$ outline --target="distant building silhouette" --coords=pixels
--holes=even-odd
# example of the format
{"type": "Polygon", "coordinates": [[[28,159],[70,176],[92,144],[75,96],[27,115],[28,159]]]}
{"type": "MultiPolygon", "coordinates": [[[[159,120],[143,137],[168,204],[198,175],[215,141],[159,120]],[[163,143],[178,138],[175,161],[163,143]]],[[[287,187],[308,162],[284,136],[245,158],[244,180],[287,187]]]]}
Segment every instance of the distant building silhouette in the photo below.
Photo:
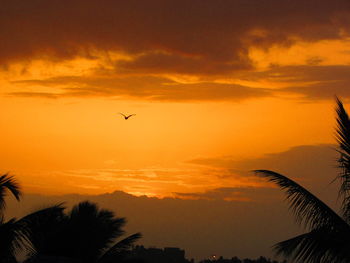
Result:
{"type": "MultiPolygon", "coordinates": [[[[179,248],[173,247],[165,247],[164,249],[151,247],[146,249],[143,245],[138,245],[133,247],[126,261],[126,262],[131,263],[194,263],[193,259],[189,260],[185,258],[185,251],[179,248]]],[[[261,256],[256,259],[251,259],[247,258],[243,259],[239,259],[238,257],[233,257],[230,259],[226,259],[221,256],[213,255],[208,259],[202,260],[197,263],[287,263],[287,261],[278,261],[269,259],[261,256]]]]}
{"type": "Polygon", "coordinates": [[[145,248],[145,247],[141,245],[141,246],[138,245],[133,248],[129,256],[130,260],[134,261],[136,260],[147,263],[193,263],[193,259],[192,261],[187,260],[185,257],[185,251],[179,248],[173,247],[165,247],[164,249],[158,248],[145,248]]]}
{"type": "Polygon", "coordinates": [[[217,259],[208,259],[200,261],[199,263],[286,263],[286,261],[279,262],[274,260],[269,259],[261,256],[262,257],[260,257],[256,259],[247,259],[249,258],[241,259],[237,258],[239,257],[234,257],[230,259],[226,259],[222,257],[220,257],[217,259]]]}

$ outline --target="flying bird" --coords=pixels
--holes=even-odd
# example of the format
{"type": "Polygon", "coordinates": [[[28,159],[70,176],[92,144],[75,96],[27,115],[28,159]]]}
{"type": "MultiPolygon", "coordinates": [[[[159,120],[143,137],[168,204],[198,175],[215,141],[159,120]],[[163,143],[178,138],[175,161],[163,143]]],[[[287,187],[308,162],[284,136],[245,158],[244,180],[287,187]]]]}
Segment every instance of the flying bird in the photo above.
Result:
{"type": "Polygon", "coordinates": [[[125,118],[123,119],[128,120],[131,116],[135,116],[136,114],[125,115],[122,113],[118,113],[120,114],[125,118]]]}

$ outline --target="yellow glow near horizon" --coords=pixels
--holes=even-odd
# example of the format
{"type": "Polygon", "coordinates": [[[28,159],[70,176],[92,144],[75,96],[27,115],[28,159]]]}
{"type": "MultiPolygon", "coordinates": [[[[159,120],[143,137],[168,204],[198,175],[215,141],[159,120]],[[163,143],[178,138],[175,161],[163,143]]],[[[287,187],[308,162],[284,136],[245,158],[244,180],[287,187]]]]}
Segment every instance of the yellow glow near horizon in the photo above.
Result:
{"type": "MultiPolygon", "coordinates": [[[[199,190],[203,191],[210,188],[240,185],[234,178],[218,181],[215,177],[209,180],[203,173],[203,169],[185,167],[169,174],[167,180],[162,173],[157,174],[163,181],[138,177],[128,180],[123,175],[118,180],[118,174],[106,180],[97,169],[130,169],[136,171],[142,167],[151,169],[183,166],[183,162],[200,157],[214,157],[229,156],[237,160],[260,157],[267,153],[283,151],[295,145],[327,143],[332,142],[333,118],[332,103],[316,104],[298,104],[292,100],[288,102],[275,99],[253,100],[237,104],[228,103],[172,104],[92,99],[79,100],[75,99],[48,100],[44,99],[2,98],[1,103],[4,110],[0,115],[0,120],[3,128],[2,135],[1,168],[19,175],[20,180],[24,182],[24,188],[31,192],[60,193],[78,192],[85,193],[102,193],[117,190],[164,196],[173,192],[199,190]],[[133,120],[124,121],[118,114],[119,110],[138,114],[133,120]],[[54,172],[67,170],[80,171],[73,178],[71,173],[54,172]],[[149,186],[144,191],[132,189],[136,187],[149,186]],[[87,171],[96,172],[96,178],[92,175],[86,177],[87,171]]],[[[144,176],[145,172],[139,174],[144,176]]]]}

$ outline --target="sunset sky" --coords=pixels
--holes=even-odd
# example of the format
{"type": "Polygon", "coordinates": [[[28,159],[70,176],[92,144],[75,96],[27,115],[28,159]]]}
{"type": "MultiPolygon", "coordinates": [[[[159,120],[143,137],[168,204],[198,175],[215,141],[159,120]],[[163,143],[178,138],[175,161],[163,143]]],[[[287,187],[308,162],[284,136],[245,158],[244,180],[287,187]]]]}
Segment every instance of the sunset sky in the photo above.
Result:
{"type": "MultiPolygon", "coordinates": [[[[334,95],[339,95],[346,103],[350,95],[350,1],[295,0],[291,1],[263,0],[252,1],[240,0],[114,1],[2,0],[0,10],[0,100],[1,146],[0,157],[1,171],[15,174],[27,193],[62,194],[68,193],[99,194],[119,190],[139,196],[172,197],[192,198],[199,194],[226,188],[264,187],[241,163],[286,151],[298,146],[334,143],[334,95]],[[126,122],[118,112],[137,114],[126,122]]],[[[227,192],[220,197],[230,200],[247,198],[243,194],[227,192]]]]}
{"type": "MultiPolygon", "coordinates": [[[[270,204],[281,204],[282,196],[277,194],[273,186],[259,179],[249,171],[256,169],[271,169],[284,173],[327,199],[333,193],[325,188],[335,175],[335,108],[334,95],[339,96],[349,110],[350,94],[350,0],[133,0],[124,1],[110,0],[0,0],[0,146],[0,172],[14,174],[33,204],[43,200],[38,194],[51,198],[72,193],[93,197],[109,206],[117,205],[130,219],[131,229],[145,233],[144,244],[188,247],[191,255],[200,258],[210,251],[224,255],[262,255],[272,245],[294,231],[292,219],[281,218],[287,210],[279,210],[270,204]],[[159,214],[157,231],[152,225],[154,218],[142,219],[152,214],[132,211],[130,204],[137,204],[159,214]],[[274,219],[279,222],[270,237],[264,232],[274,219]],[[221,225],[212,225],[211,217],[221,214],[221,225]],[[127,121],[118,113],[137,114],[127,121]],[[202,221],[190,212],[196,211],[208,221],[202,221]],[[178,236],[185,227],[190,235],[178,236]],[[171,219],[165,211],[177,213],[171,219]],[[163,232],[169,231],[166,241],[163,232]]],[[[17,213],[15,206],[11,206],[13,214],[17,213]]]]}

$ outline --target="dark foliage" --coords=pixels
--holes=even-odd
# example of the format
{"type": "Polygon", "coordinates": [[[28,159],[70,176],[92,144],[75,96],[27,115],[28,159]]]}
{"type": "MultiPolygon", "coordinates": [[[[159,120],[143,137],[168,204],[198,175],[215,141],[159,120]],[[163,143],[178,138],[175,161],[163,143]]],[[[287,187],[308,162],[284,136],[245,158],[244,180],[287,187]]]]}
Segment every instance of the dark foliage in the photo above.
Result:
{"type": "Polygon", "coordinates": [[[19,201],[21,196],[21,193],[19,185],[12,175],[11,177],[9,174],[5,174],[0,176],[0,213],[1,215],[5,207],[5,198],[7,194],[7,192],[11,192],[14,197],[19,201]]]}
{"type": "Polygon", "coordinates": [[[115,239],[121,237],[124,233],[123,227],[126,222],[124,218],[115,217],[114,213],[108,210],[99,209],[96,204],[85,201],[75,205],[68,214],[64,214],[64,209],[61,205],[52,208],[51,214],[46,217],[39,217],[35,220],[28,220],[26,226],[31,248],[27,262],[42,262],[46,260],[53,261],[64,258],[64,261],[81,262],[87,263],[98,262],[104,263],[113,262],[120,262],[135,241],[142,236],[138,233],[130,236],[114,244],[115,239]]]}
{"type": "Polygon", "coordinates": [[[5,208],[5,198],[8,192],[12,193],[13,196],[20,201],[21,193],[18,183],[11,175],[5,174],[0,176],[0,263],[11,262],[16,262],[15,256],[17,249],[21,248],[22,242],[22,226],[15,218],[5,221],[3,212],[5,208]]]}

